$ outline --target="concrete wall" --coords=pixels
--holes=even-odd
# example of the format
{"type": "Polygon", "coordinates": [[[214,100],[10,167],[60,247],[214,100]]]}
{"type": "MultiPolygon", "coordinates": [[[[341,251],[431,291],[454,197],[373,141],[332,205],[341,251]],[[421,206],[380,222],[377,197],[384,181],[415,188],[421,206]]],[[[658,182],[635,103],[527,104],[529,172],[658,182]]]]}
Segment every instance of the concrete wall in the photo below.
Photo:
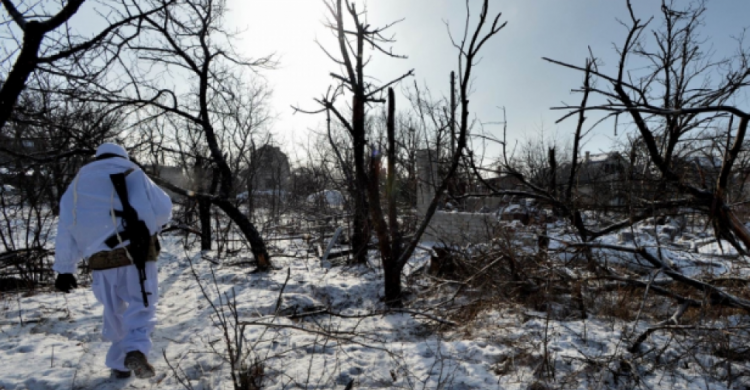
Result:
{"type": "MultiPolygon", "coordinates": [[[[494,236],[500,226],[498,219],[494,214],[480,213],[456,212],[436,211],[432,218],[422,239],[426,241],[437,241],[460,245],[468,243],[486,242],[494,236]]],[[[420,217],[424,216],[429,205],[435,193],[434,188],[437,181],[437,168],[433,158],[434,152],[427,150],[419,150],[416,156],[418,173],[417,210],[420,217]]]]}
{"type": "Polygon", "coordinates": [[[444,242],[453,245],[459,245],[471,243],[487,242],[497,235],[498,231],[501,227],[496,215],[492,214],[436,211],[432,218],[428,227],[422,239],[426,241],[444,242]]]}

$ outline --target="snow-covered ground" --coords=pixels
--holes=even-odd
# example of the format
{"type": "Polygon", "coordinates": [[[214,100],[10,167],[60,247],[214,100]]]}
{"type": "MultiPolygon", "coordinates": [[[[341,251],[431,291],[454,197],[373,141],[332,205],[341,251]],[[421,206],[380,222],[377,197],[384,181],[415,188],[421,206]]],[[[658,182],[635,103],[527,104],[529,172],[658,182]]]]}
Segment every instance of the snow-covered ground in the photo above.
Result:
{"type": "Polygon", "coordinates": [[[184,251],[175,237],[165,237],[159,263],[160,299],[158,310],[159,324],[153,336],[154,348],[149,357],[159,373],[152,380],[113,380],[103,362],[108,343],[100,340],[102,308],[88,288],[79,288],[70,294],[38,292],[29,296],[6,296],[2,303],[0,322],[0,390],[156,388],[184,389],[166,362],[176,368],[182,378],[190,380],[194,389],[232,389],[221,328],[216,326],[216,316],[191,270],[191,263],[213,304],[226,315],[228,308],[219,304],[217,290],[223,298],[234,297],[240,321],[270,324],[246,326],[248,362],[262,361],[266,388],[342,388],[353,378],[358,388],[433,387],[447,379],[465,384],[466,388],[483,388],[497,383],[497,378],[487,370],[487,358],[501,353],[497,347],[483,343],[445,342],[435,336],[424,337],[429,320],[419,320],[409,313],[374,314],[385,307],[379,299],[382,283],[380,273],[371,267],[322,266],[317,259],[277,258],[275,264],[279,270],[266,274],[250,274],[250,268],[228,265],[215,265],[209,254],[184,251]],[[314,317],[314,323],[286,318],[293,313],[323,308],[356,317],[347,319],[325,316],[314,317]],[[274,317],[282,288],[282,304],[274,317]],[[468,372],[484,374],[466,376],[468,372]]]}
{"type": "MultiPolygon", "coordinates": [[[[159,264],[160,290],[159,323],[153,336],[154,348],[149,358],[158,371],[154,379],[111,379],[103,361],[108,345],[100,339],[102,309],[87,286],[68,294],[38,291],[31,294],[5,294],[0,302],[0,390],[93,389],[233,389],[225,334],[219,319],[227,321],[231,347],[237,349],[234,331],[244,327],[241,362],[233,368],[262,379],[263,389],[342,389],[353,380],[355,389],[544,389],[544,383],[555,383],[550,388],[732,389],[739,385],[704,376],[700,365],[712,358],[702,355],[668,367],[657,365],[641,370],[643,354],[628,354],[626,340],[646,330],[650,323],[643,320],[635,324],[612,318],[550,318],[550,314],[512,303],[487,308],[468,321],[439,329],[440,308],[445,302],[439,295],[420,296],[422,286],[407,283],[409,309],[385,312],[382,297],[382,275],[377,264],[354,266],[323,264],[315,257],[275,257],[275,272],[251,273],[245,258],[215,260],[211,254],[184,249],[176,236],[165,236],[159,264]],[[236,321],[228,302],[236,307],[236,321]]],[[[664,256],[684,268],[700,264],[726,271],[698,253],[670,252],[664,256]]],[[[419,249],[406,268],[406,276],[422,271],[430,256],[419,249]]],[[[667,344],[674,336],[656,331],[646,343],[649,348],[667,344]]],[[[664,352],[664,358],[681,353],[679,341],[664,352]]],[[[626,245],[617,234],[605,237],[601,242],[626,245]]],[[[745,323],[749,316],[735,315],[730,321],[745,323]]],[[[286,253],[295,253],[296,241],[283,248],[286,253]]],[[[639,230],[634,239],[650,239],[639,230]]],[[[700,252],[717,252],[705,246],[700,252]]]]}

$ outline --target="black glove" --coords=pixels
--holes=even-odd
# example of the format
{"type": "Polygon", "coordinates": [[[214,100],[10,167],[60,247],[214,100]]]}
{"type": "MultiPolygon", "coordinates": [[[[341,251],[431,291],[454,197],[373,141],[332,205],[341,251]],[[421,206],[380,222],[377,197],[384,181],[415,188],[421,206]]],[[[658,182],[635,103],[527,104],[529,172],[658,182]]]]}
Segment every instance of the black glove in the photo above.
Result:
{"type": "Polygon", "coordinates": [[[72,274],[58,274],[55,282],[55,286],[57,290],[67,293],[69,293],[72,288],[78,288],[77,282],[75,278],[72,274]]]}

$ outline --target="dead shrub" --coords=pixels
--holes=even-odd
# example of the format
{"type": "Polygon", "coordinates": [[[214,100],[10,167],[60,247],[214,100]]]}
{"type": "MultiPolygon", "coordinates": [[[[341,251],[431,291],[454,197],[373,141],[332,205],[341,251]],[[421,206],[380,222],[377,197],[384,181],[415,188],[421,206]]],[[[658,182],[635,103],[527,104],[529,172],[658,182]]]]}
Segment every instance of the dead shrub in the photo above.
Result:
{"type": "Polygon", "coordinates": [[[265,373],[263,362],[256,358],[249,366],[244,362],[241,364],[239,376],[240,376],[240,390],[259,390],[263,388],[263,381],[265,373]]]}
{"type": "Polygon", "coordinates": [[[475,318],[478,313],[502,304],[515,303],[543,312],[550,311],[553,318],[558,319],[580,317],[584,315],[580,301],[580,283],[558,269],[565,265],[548,254],[546,247],[536,251],[523,244],[531,240],[538,241],[536,237],[527,230],[501,229],[491,243],[461,248],[446,246],[434,248],[429,267],[429,273],[440,283],[451,282],[459,288],[456,294],[468,299],[468,303],[462,305],[458,311],[452,314],[452,319],[463,322],[475,318]]]}

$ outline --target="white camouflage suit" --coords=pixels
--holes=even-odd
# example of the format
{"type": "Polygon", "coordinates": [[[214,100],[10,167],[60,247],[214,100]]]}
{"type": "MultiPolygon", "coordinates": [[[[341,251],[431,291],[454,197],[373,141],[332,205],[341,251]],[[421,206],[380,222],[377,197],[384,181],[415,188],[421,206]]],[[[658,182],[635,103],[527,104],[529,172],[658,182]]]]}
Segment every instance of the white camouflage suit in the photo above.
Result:
{"type": "MultiPolygon", "coordinates": [[[[158,233],[171,218],[172,203],[168,195],[150,180],[143,171],[130,161],[124,148],[114,144],[102,144],[97,151],[97,157],[106,154],[113,154],[124,158],[115,157],[94,161],[81,168],[76,177],[67,189],[61,200],[53,270],[61,274],[76,274],[77,262],[98,252],[113,250],[103,242],[115,233],[115,221],[119,232],[123,231],[121,217],[114,220],[110,210],[122,210],[122,206],[108,175],[136,169],[126,177],[129,201],[138,214],[139,218],[144,221],[152,235],[158,233]]],[[[104,339],[113,342],[106,356],[106,367],[121,371],[129,371],[124,365],[124,359],[127,352],[139,350],[147,357],[152,345],[150,337],[156,323],[156,306],[158,299],[157,262],[150,261],[145,263],[147,280],[143,283],[148,295],[149,307],[144,307],[137,268],[133,265],[110,269],[93,271],[92,289],[95,296],[104,306],[102,335],[104,339]]],[[[115,248],[126,245],[130,242],[125,241],[115,248]]]]}

